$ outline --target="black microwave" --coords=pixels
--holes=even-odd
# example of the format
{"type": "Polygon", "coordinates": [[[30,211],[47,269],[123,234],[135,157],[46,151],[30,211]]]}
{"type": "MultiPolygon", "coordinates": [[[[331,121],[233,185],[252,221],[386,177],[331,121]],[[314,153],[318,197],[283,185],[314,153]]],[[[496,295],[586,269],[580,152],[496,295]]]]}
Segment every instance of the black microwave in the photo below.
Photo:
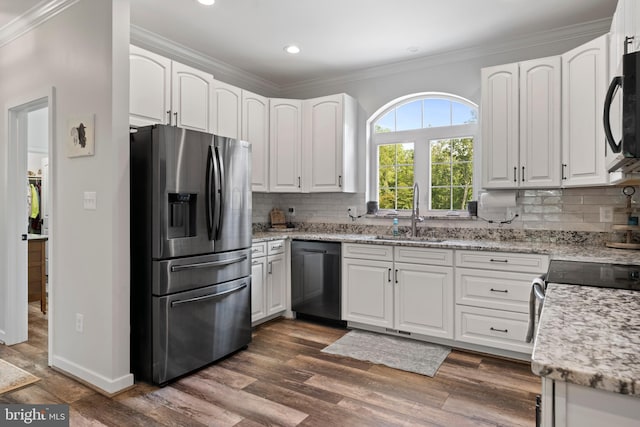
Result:
{"type": "Polygon", "coordinates": [[[638,100],[640,96],[640,86],[637,81],[640,71],[640,51],[622,55],[622,76],[614,77],[607,91],[604,108],[604,127],[606,139],[614,158],[608,162],[608,168],[610,172],[621,171],[627,173],[635,173],[640,172],[640,120],[638,106],[638,100]],[[611,105],[618,89],[622,90],[621,133],[621,139],[617,142],[612,134],[610,118],[611,105]]]}

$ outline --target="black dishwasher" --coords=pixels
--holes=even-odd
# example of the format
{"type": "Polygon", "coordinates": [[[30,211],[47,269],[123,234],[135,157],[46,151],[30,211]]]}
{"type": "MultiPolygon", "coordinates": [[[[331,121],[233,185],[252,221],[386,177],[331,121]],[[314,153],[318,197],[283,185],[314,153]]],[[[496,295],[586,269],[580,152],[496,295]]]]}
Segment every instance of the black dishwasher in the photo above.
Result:
{"type": "Polygon", "coordinates": [[[291,246],[291,274],[292,288],[291,292],[292,308],[298,318],[306,318],[347,325],[341,319],[341,243],[300,240],[293,240],[291,246]]]}

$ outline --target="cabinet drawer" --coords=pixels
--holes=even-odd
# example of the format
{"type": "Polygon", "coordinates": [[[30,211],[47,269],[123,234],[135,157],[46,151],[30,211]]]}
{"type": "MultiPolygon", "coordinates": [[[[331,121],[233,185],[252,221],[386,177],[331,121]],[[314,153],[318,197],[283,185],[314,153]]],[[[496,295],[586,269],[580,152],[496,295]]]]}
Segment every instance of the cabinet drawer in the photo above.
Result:
{"type": "Polygon", "coordinates": [[[548,255],[528,254],[503,252],[463,251],[456,251],[456,267],[478,268],[505,271],[540,274],[547,271],[549,260],[548,255]]]}
{"type": "Polygon", "coordinates": [[[276,241],[271,241],[267,243],[267,254],[269,255],[273,255],[277,254],[284,253],[285,245],[285,241],[283,240],[274,240],[276,241]]]}
{"type": "Polygon", "coordinates": [[[456,334],[455,339],[460,341],[529,354],[532,352],[532,343],[525,343],[529,318],[528,314],[472,307],[461,305],[456,305],[456,334]]]}
{"type": "Polygon", "coordinates": [[[415,247],[397,246],[394,249],[395,262],[402,262],[424,264],[429,264],[443,266],[449,266],[453,265],[453,251],[445,249],[417,248],[415,247]]]}
{"type": "Polygon", "coordinates": [[[253,243],[251,251],[252,257],[255,258],[263,256],[265,256],[267,252],[267,242],[256,242],[258,243],[253,243]]]}
{"type": "Polygon", "coordinates": [[[532,281],[536,275],[531,273],[518,273],[460,268],[456,268],[455,284],[456,290],[456,303],[481,307],[528,313],[529,307],[529,299],[532,281]]]}
{"type": "Polygon", "coordinates": [[[356,258],[370,260],[374,260],[393,261],[393,246],[358,244],[348,244],[343,244],[342,249],[342,255],[346,258],[356,258]]]}

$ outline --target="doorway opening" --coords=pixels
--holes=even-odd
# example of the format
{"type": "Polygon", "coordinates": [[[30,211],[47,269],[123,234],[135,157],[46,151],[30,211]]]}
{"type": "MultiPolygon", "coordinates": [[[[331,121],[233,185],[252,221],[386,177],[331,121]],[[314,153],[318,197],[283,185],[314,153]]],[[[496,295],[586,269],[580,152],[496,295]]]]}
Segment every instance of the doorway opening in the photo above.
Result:
{"type": "Polygon", "coordinates": [[[44,351],[50,353],[52,335],[48,320],[52,309],[49,305],[52,285],[49,264],[51,230],[52,192],[50,164],[53,142],[53,89],[41,95],[24,102],[17,102],[7,107],[8,119],[6,197],[9,206],[5,231],[6,250],[6,302],[3,307],[5,324],[3,341],[9,345],[32,340],[44,351]]]}

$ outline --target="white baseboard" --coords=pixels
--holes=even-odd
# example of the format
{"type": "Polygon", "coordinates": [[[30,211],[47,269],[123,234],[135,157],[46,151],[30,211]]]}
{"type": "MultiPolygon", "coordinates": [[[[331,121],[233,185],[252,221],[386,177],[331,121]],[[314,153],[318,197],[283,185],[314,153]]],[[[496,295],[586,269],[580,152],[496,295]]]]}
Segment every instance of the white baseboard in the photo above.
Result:
{"type": "Polygon", "coordinates": [[[131,387],[134,383],[134,376],[130,373],[122,376],[118,378],[112,379],[106,377],[59,356],[54,355],[51,359],[52,367],[70,375],[87,384],[94,387],[108,395],[112,395],[131,387]]]}

